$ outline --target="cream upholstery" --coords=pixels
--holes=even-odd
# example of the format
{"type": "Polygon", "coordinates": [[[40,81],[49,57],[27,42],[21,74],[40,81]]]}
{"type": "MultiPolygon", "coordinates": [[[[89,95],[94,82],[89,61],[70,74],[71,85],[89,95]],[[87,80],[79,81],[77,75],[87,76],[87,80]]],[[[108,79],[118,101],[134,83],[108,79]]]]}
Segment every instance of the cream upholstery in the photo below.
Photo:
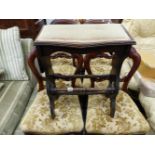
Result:
{"type": "Polygon", "coordinates": [[[142,105],[145,110],[147,117],[147,119],[150,124],[150,125],[155,132],[155,98],[151,97],[149,97],[145,95],[141,92],[139,95],[139,99],[142,105]]]}
{"type": "MultiPolygon", "coordinates": [[[[44,89],[43,91],[39,92],[36,97],[34,101],[23,119],[21,123],[21,127],[22,131],[26,133],[41,134],[62,134],[76,132],[81,132],[83,128],[83,123],[81,111],[79,101],[77,96],[60,96],[58,100],[55,101],[55,108],[56,118],[53,120],[51,117],[49,106],[49,102],[48,97],[44,89]]],[[[76,69],[73,65],[72,60],[72,59],[61,58],[57,58],[55,59],[51,59],[51,62],[54,73],[57,73],[67,75],[73,75],[76,69]]],[[[70,87],[71,85],[71,81],[65,81],[61,79],[57,79],[59,80],[56,80],[56,87],[59,88],[63,88],[70,87]]],[[[77,78],[76,82],[76,86],[81,87],[81,80],[77,78]]]]}
{"type": "MultiPolygon", "coordinates": [[[[96,75],[94,74],[98,75],[105,74],[110,74],[111,68],[112,68],[111,65],[111,61],[110,59],[100,58],[94,58],[96,59],[92,59],[90,63],[90,66],[93,74],[96,75]]],[[[109,82],[110,81],[104,80],[106,81],[99,82],[95,82],[95,86],[98,88],[106,88],[108,86],[109,82]]],[[[91,85],[90,79],[84,79],[83,82],[83,87],[85,88],[89,88],[91,85]]],[[[87,72],[84,73],[87,74],[87,72]]]]}
{"type": "MultiPolygon", "coordinates": [[[[152,59],[148,58],[149,56],[153,57],[155,52],[155,20],[151,19],[129,19],[127,20],[123,20],[123,24],[127,29],[131,35],[135,40],[137,44],[134,46],[137,50],[141,56],[142,60],[142,62],[140,66],[139,71],[142,75],[147,76],[154,72],[155,69],[154,64],[153,58],[152,59]],[[148,60],[149,59],[151,60],[148,60]],[[149,72],[151,73],[148,73],[149,72]]],[[[131,80],[129,86],[129,88],[134,89],[135,91],[135,88],[134,87],[136,83],[135,84],[134,80],[131,80]]],[[[139,80],[135,78],[137,77],[136,76],[132,77],[137,80],[139,80]]],[[[139,90],[139,83],[138,85],[138,89],[136,89],[137,90],[139,90]]]]}
{"type": "MultiPolygon", "coordinates": [[[[94,58],[96,59],[92,59],[90,63],[90,66],[92,70],[92,73],[95,74],[101,75],[102,74],[110,74],[110,72],[112,68],[111,64],[111,60],[110,59],[102,58],[94,58]]],[[[126,76],[129,72],[131,68],[127,62],[127,60],[125,60],[122,66],[120,77],[122,77],[126,76]]],[[[133,89],[131,90],[135,90],[138,91],[139,87],[138,83],[134,77],[133,76],[129,83],[128,87],[131,88],[133,89]]],[[[106,79],[105,81],[99,82],[95,82],[95,86],[98,88],[106,88],[108,85],[109,83],[106,79]]],[[[83,87],[85,88],[89,88],[91,85],[91,83],[89,79],[84,79],[83,82],[83,87]]],[[[120,83],[120,88],[122,85],[122,83],[120,83]]],[[[84,73],[87,74],[87,73],[88,72],[84,73]]]]}
{"type": "Polygon", "coordinates": [[[136,36],[140,34],[140,36],[144,37],[153,36],[155,35],[155,29],[154,31],[155,24],[155,20],[153,19],[124,19],[123,21],[123,25],[125,25],[128,30],[133,34],[135,35],[133,36],[136,36]],[[144,27],[147,25],[149,25],[149,27],[144,27]]]}
{"type": "Polygon", "coordinates": [[[74,95],[72,96],[60,96],[55,102],[55,111],[56,115],[55,119],[52,119],[51,116],[49,106],[49,102],[48,97],[45,90],[44,90],[40,92],[39,92],[36,97],[23,119],[21,123],[21,128],[25,133],[42,134],[62,134],[76,132],[81,132],[83,128],[83,124],[82,115],[78,98],[79,97],[74,95]]]}
{"type": "Polygon", "coordinates": [[[86,122],[86,130],[88,133],[103,134],[142,134],[147,133],[150,129],[148,122],[145,119],[135,104],[132,100],[125,92],[121,91],[120,91],[118,97],[117,95],[116,104],[116,108],[115,117],[113,118],[110,117],[110,100],[104,96],[102,95],[95,95],[89,96],[88,101],[88,106],[86,122]]]}
{"type": "Polygon", "coordinates": [[[142,78],[140,80],[140,91],[146,96],[155,98],[155,80],[148,79],[142,78]]]}
{"type": "Polygon", "coordinates": [[[154,112],[155,108],[155,101],[154,94],[155,88],[153,84],[151,84],[149,83],[153,80],[155,80],[155,55],[155,20],[151,19],[142,19],[138,20],[124,20],[123,23],[128,29],[128,30],[132,36],[133,36],[137,43],[137,44],[135,47],[141,56],[142,61],[138,70],[138,73],[140,73],[140,76],[136,77],[136,76],[133,77],[139,80],[140,78],[141,82],[139,84],[140,91],[139,99],[146,113],[147,117],[148,120],[153,130],[155,130],[155,116],[154,112]],[[147,79],[147,80],[145,79],[146,77],[147,79]]]}
{"type": "Polygon", "coordinates": [[[155,25],[155,20],[151,19],[138,19],[140,20],[136,19],[131,19],[133,20],[123,20],[123,24],[127,29],[132,36],[135,40],[138,43],[134,46],[141,55],[141,52],[155,52],[155,27],[154,29],[155,25]]]}
{"type": "Polygon", "coordinates": [[[139,99],[144,109],[147,116],[148,121],[150,124],[150,125],[155,132],[155,81],[150,80],[143,78],[141,78],[140,91],[141,91],[139,95],[139,99]]]}
{"type": "MultiPolygon", "coordinates": [[[[51,59],[52,66],[54,73],[57,73],[65,75],[73,75],[76,69],[73,65],[72,63],[72,59],[60,58],[56,58],[58,59],[51,59]]],[[[56,80],[56,87],[59,88],[63,88],[70,87],[71,85],[71,81],[65,81],[61,79],[57,79],[59,80],[56,80]]],[[[78,87],[82,87],[82,83],[80,79],[77,79],[75,83],[76,86],[78,87]]]]}
{"type": "MultiPolygon", "coordinates": [[[[61,58],[57,58],[55,59],[51,59],[51,62],[54,73],[57,73],[65,75],[73,75],[76,69],[73,65],[72,61],[71,59],[61,58]]],[[[61,79],[57,79],[56,81],[55,79],[56,87],[59,88],[64,88],[71,87],[71,83],[72,85],[71,81],[66,81],[61,79]]],[[[76,87],[82,87],[82,81],[80,79],[76,79],[75,84],[76,87]]],[[[46,85],[46,82],[44,82],[44,85],[46,85]]],[[[39,88],[38,84],[37,87],[38,88],[39,88]]],[[[43,75],[44,77],[44,74],[43,75]]]]}
{"type": "Polygon", "coordinates": [[[139,20],[124,20],[123,22],[124,26],[128,29],[129,32],[134,38],[137,43],[137,45],[135,45],[135,47],[140,54],[142,59],[142,62],[139,69],[140,73],[145,76],[145,75],[148,76],[149,72],[148,74],[149,70],[152,74],[155,70],[154,58],[155,56],[155,28],[154,30],[155,24],[155,20],[151,19],[141,19],[139,20]]]}
{"type": "Polygon", "coordinates": [[[72,43],[80,45],[83,44],[92,43],[96,43],[118,41],[130,41],[130,39],[129,37],[121,26],[120,24],[87,24],[81,25],[76,24],[74,25],[48,25],[44,26],[41,32],[35,41],[36,44],[41,42],[43,43],[45,42],[54,43],[56,42],[61,44],[66,43],[72,43]]]}

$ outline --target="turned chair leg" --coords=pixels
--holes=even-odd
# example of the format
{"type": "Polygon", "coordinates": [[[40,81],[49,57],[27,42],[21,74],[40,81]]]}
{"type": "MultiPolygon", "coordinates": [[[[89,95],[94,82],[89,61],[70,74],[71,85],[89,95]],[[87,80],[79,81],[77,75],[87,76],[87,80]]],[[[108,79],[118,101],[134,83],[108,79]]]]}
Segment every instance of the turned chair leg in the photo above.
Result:
{"type": "Polygon", "coordinates": [[[52,120],[53,119],[55,118],[55,103],[54,103],[56,96],[51,94],[50,92],[50,88],[53,88],[53,82],[52,84],[53,80],[52,82],[47,80],[46,86],[47,94],[49,99],[49,103],[52,120]]]}
{"type": "MultiPolygon", "coordinates": [[[[115,112],[116,100],[116,95],[114,94],[108,94],[110,95],[106,95],[109,99],[110,97],[110,116],[113,118],[115,116],[115,112]]],[[[109,83],[108,88],[111,88],[113,84],[113,81],[111,80],[109,80],[109,83]]]]}
{"type": "Polygon", "coordinates": [[[49,99],[50,103],[49,102],[50,107],[50,111],[51,113],[52,119],[54,119],[56,115],[55,114],[55,105],[54,100],[55,102],[55,97],[53,95],[49,95],[49,99]]]}
{"type": "Polygon", "coordinates": [[[110,100],[110,115],[113,119],[115,115],[115,113],[116,101],[116,97],[111,97],[110,100]]]}

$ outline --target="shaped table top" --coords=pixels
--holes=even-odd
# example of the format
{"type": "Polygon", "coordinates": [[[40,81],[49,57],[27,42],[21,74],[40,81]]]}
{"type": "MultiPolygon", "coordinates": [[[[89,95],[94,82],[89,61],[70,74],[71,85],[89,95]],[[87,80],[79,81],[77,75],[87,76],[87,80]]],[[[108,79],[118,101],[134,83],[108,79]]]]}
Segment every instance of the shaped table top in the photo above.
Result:
{"type": "Polygon", "coordinates": [[[135,42],[124,27],[120,24],[77,24],[73,25],[47,25],[43,26],[43,27],[35,41],[35,45],[46,45],[62,46],[80,47],[78,48],[85,47],[103,45],[131,45],[135,44],[135,42]]]}

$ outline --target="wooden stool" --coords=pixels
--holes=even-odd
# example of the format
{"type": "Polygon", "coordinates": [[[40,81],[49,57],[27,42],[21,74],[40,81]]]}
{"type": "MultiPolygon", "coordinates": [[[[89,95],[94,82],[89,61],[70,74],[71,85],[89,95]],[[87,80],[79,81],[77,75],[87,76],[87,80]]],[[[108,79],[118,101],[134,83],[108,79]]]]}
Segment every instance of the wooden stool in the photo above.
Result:
{"type": "Polygon", "coordinates": [[[41,32],[35,41],[35,44],[37,49],[32,52],[29,58],[29,64],[39,83],[40,90],[44,88],[43,84],[43,80],[46,80],[46,85],[47,93],[49,97],[51,109],[51,113],[53,118],[55,117],[54,108],[54,101],[58,96],[63,95],[84,95],[101,94],[105,94],[110,100],[111,110],[110,115],[114,118],[115,108],[115,100],[119,90],[120,74],[121,65],[126,58],[129,57],[133,58],[136,63],[135,67],[131,71],[129,75],[123,79],[125,83],[124,89],[126,89],[129,81],[131,77],[138,67],[140,62],[140,58],[134,49],[131,49],[131,46],[136,43],[127,32],[123,26],[119,24],[86,24],[82,25],[76,24],[74,25],[48,25],[44,26],[41,32]],[[78,66],[76,66],[76,70],[75,75],[68,75],[54,74],[51,64],[50,57],[51,54],[58,51],[64,51],[71,54],[73,57],[76,56],[78,61],[78,66]],[[101,55],[106,55],[107,51],[112,59],[112,68],[110,74],[100,75],[92,75],[90,71],[87,75],[81,75],[80,68],[84,63],[85,70],[89,71],[90,69],[89,61],[92,56],[101,55]],[[97,80],[109,80],[109,84],[106,89],[88,88],[76,88],[74,84],[77,78],[90,78],[92,81],[97,80]],[[55,81],[56,79],[71,80],[72,82],[72,87],[61,89],[56,88],[55,81]],[[34,64],[34,60],[37,56],[41,72],[45,72],[45,77],[40,76],[34,64]],[[85,54],[85,58],[83,60],[82,54],[85,54]]]}

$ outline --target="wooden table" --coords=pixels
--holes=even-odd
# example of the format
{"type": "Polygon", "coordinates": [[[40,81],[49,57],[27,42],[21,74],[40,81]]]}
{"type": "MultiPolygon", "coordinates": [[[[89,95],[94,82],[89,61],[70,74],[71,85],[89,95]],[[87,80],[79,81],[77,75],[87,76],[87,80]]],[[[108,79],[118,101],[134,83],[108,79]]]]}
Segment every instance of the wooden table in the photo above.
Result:
{"type": "Polygon", "coordinates": [[[45,79],[46,85],[47,93],[49,97],[52,117],[55,118],[54,107],[54,100],[60,95],[81,95],[104,94],[111,99],[111,116],[114,117],[115,109],[115,100],[119,90],[119,81],[125,81],[123,89],[126,90],[129,81],[134,73],[138,67],[140,63],[140,57],[136,51],[132,47],[135,43],[135,42],[124,27],[119,24],[94,24],[80,25],[48,25],[44,26],[35,41],[36,50],[32,51],[28,61],[29,65],[36,77],[38,81],[39,85],[39,90],[44,89],[43,82],[45,79]],[[73,63],[76,68],[75,75],[68,75],[54,74],[52,68],[50,59],[58,57],[73,58],[73,63]],[[91,71],[90,64],[90,60],[97,57],[104,57],[112,60],[112,67],[111,74],[101,75],[93,75],[91,71]],[[123,61],[128,57],[133,58],[134,64],[130,72],[127,76],[120,80],[120,72],[123,61]],[[75,88],[75,82],[76,78],[91,78],[91,88],[75,88]],[[55,79],[72,80],[72,87],[65,89],[60,89],[56,88],[55,83],[55,79]],[[109,80],[109,85],[106,90],[94,88],[94,82],[102,80],[109,80]],[[45,72],[46,77],[42,77],[37,70],[34,64],[34,61],[37,56],[41,73],[45,72]],[[81,70],[82,68],[88,72],[88,75],[82,74],[81,70]],[[55,55],[53,54],[58,51],[64,51],[68,54],[60,53],[55,55]]]}

